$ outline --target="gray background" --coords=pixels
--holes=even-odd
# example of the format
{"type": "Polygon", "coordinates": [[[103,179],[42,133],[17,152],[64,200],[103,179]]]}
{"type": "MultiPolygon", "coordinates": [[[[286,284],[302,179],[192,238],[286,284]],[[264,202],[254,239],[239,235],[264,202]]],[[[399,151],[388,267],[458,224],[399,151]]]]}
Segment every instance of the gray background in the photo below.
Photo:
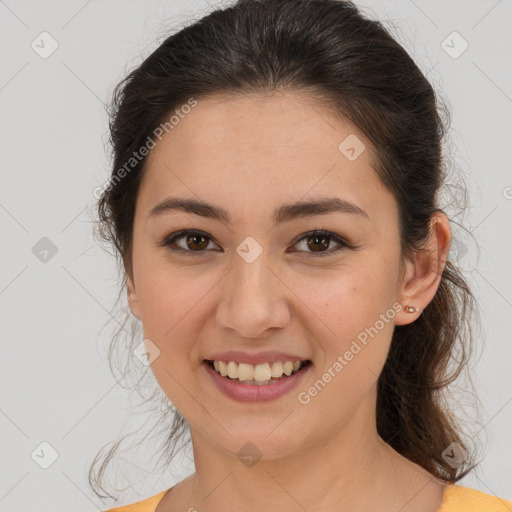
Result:
{"type": "MultiPolygon", "coordinates": [[[[108,178],[107,119],[103,106],[115,84],[158,44],[167,27],[178,28],[183,21],[199,18],[212,8],[205,1],[26,1],[0,0],[0,156],[1,160],[0,225],[2,232],[0,277],[1,360],[0,365],[0,511],[91,511],[105,509],[114,502],[101,503],[87,486],[86,470],[98,448],[137,426],[127,393],[111,375],[105,354],[113,329],[104,328],[118,293],[115,261],[94,242],[88,210],[94,203],[93,190],[108,178]],[[51,49],[51,40],[39,34],[46,30],[58,44],[56,52],[44,59],[30,46],[34,39],[40,51],[51,49]],[[59,456],[46,470],[40,466],[49,462],[53,449],[59,456]],[[122,431],[127,420],[131,426],[122,431]]],[[[511,145],[512,69],[510,56],[512,9],[511,1],[457,1],[399,0],[357,2],[370,16],[393,20],[398,38],[447,101],[452,113],[452,154],[470,186],[470,200],[465,223],[475,237],[481,250],[468,238],[454,243],[454,257],[465,270],[483,310],[474,382],[483,406],[480,425],[468,422],[485,448],[479,469],[460,483],[512,500],[512,395],[510,319],[512,315],[512,250],[510,228],[512,205],[511,145]],[[440,45],[455,30],[470,44],[458,58],[452,58],[440,45]]],[[[122,487],[135,484],[122,495],[122,503],[137,501],[171,486],[192,471],[190,454],[176,465],[176,474],[151,473],[145,450],[125,464],[132,472],[122,487]]],[[[461,50],[462,39],[447,39],[453,53],[461,50]]]]}

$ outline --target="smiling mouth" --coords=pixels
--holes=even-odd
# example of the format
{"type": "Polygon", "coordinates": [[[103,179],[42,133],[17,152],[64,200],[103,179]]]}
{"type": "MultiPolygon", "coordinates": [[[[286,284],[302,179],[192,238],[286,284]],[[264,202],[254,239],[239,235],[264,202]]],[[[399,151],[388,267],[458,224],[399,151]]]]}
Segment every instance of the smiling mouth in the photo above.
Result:
{"type": "Polygon", "coordinates": [[[205,359],[204,361],[210,368],[223,377],[231,381],[249,385],[268,385],[274,382],[281,381],[302,371],[313,363],[310,360],[300,361],[290,361],[269,363],[265,363],[257,365],[242,363],[220,361],[216,361],[205,359]]]}

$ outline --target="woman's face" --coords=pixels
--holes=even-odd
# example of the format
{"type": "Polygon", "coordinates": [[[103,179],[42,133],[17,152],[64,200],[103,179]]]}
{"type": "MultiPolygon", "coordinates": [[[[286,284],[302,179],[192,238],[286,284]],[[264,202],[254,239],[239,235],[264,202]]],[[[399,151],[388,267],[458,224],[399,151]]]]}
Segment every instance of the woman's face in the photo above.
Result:
{"type": "MultiPolygon", "coordinates": [[[[417,317],[398,312],[403,286],[400,271],[398,212],[394,198],[383,186],[371,166],[370,143],[353,125],[325,110],[309,96],[287,92],[265,96],[219,95],[200,100],[151,150],[137,200],[133,234],[133,280],[128,281],[130,308],[141,319],[150,360],[160,351],[151,368],[166,395],[189,422],[193,437],[234,454],[244,447],[260,451],[264,459],[282,457],[350,430],[359,434],[373,429],[377,379],[386,359],[394,325],[409,322],[417,317]],[[240,363],[259,363],[258,375],[268,376],[265,362],[296,360],[312,362],[294,377],[285,376],[264,386],[231,382],[232,394],[226,394],[216,383],[230,378],[211,374],[215,372],[204,362],[218,357],[240,363]],[[170,198],[209,203],[195,213],[181,209],[153,208],[170,198]],[[167,247],[163,242],[180,230],[199,230],[201,234],[183,235],[167,247]],[[329,201],[326,207],[297,208],[291,205],[329,201]],[[278,385],[280,392],[271,399],[268,388],[278,385]],[[331,238],[312,233],[322,229],[332,234],[331,238]],[[213,209],[222,210],[226,217],[214,218],[213,209]],[[345,200],[355,207],[339,207],[345,200]],[[218,356],[229,350],[240,354],[218,356]],[[337,200],[339,209],[329,209],[337,200]]],[[[252,370],[245,364],[235,369],[243,372],[252,370]]],[[[279,364],[267,367],[279,372],[279,364]]]]}

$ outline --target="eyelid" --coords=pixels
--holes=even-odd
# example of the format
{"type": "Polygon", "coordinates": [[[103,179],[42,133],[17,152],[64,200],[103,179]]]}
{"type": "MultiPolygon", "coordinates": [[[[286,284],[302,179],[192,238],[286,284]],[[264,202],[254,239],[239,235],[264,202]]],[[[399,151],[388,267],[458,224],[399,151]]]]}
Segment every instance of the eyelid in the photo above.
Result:
{"type": "Polygon", "coordinates": [[[203,236],[211,241],[216,244],[215,240],[212,236],[205,232],[200,230],[194,229],[183,229],[172,233],[164,237],[160,243],[156,244],[160,247],[166,247],[170,250],[174,252],[188,253],[194,255],[198,255],[203,254],[207,252],[206,250],[200,251],[195,251],[185,250],[179,247],[170,247],[177,239],[186,237],[188,235],[199,235],[203,236]]]}
{"type": "Polygon", "coordinates": [[[350,243],[345,239],[341,236],[326,229],[320,228],[315,228],[300,235],[295,240],[291,245],[293,246],[310,236],[318,235],[323,236],[329,237],[331,241],[333,241],[338,244],[337,248],[326,251],[322,251],[317,253],[308,251],[291,251],[309,255],[316,257],[326,257],[330,255],[336,254],[343,249],[355,249],[356,247],[350,243]]]}
{"type": "MultiPolygon", "coordinates": [[[[294,252],[302,253],[316,257],[321,257],[330,255],[338,252],[343,249],[355,249],[355,246],[339,235],[323,228],[314,228],[298,236],[291,244],[293,246],[310,236],[319,235],[327,236],[333,241],[338,244],[338,248],[316,253],[308,251],[291,251],[294,252]]],[[[197,256],[210,252],[206,250],[196,251],[186,250],[179,247],[170,247],[175,241],[188,235],[201,235],[217,245],[214,238],[206,232],[196,229],[182,229],[165,236],[162,241],[157,244],[160,247],[165,247],[174,252],[184,253],[197,256]]]]}

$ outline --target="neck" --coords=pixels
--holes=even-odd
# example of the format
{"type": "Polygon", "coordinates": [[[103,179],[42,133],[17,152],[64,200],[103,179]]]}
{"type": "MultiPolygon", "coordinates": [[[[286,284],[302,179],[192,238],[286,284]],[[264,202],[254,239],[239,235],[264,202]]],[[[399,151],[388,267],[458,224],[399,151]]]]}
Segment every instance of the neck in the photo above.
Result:
{"type": "Polygon", "coordinates": [[[191,429],[196,473],[187,478],[188,484],[184,498],[186,510],[196,509],[202,512],[217,512],[225,509],[229,503],[229,509],[244,512],[263,510],[270,512],[295,512],[301,508],[308,511],[349,510],[353,512],[362,512],[371,509],[383,511],[436,511],[441,502],[443,485],[424,470],[398,454],[378,436],[374,422],[368,421],[368,411],[359,410],[354,414],[349,423],[335,430],[338,434],[329,438],[316,439],[293,453],[274,459],[261,459],[251,466],[244,464],[237,455],[220,449],[198,431],[191,429]]]}

